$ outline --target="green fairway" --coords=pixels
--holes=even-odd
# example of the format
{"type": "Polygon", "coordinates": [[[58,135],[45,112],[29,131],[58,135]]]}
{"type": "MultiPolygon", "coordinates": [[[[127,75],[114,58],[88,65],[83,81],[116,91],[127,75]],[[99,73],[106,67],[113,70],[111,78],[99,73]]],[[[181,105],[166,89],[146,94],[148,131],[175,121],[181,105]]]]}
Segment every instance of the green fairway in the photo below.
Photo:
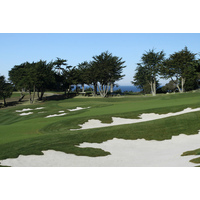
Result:
{"type": "MultiPolygon", "coordinates": [[[[200,93],[186,93],[180,94],[159,95],[155,97],[147,96],[125,96],[105,98],[81,97],[70,99],[54,101],[48,101],[31,105],[19,105],[0,110],[0,160],[8,158],[15,158],[20,155],[26,155],[35,154],[40,155],[42,150],[47,150],[51,149],[73,154],[78,155],[92,156],[93,157],[111,154],[101,149],[89,148],[79,148],[78,145],[84,142],[100,143],[115,138],[129,139],[133,140],[141,138],[148,140],[162,140],[169,139],[173,136],[181,134],[197,134],[200,129],[200,112],[195,112],[167,118],[141,123],[85,130],[70,131],[70,129],[77,129],[79,124],[83,124],[90,119],[98,119],[105,123],[112,123],[112,117],[136,118],[143,113],[155,113],[162,114],[181,111],[186,108],[196,108],[200,107],[200,93]],[[25,112],[33,112],[33,114],[22,116],[15,110],[20,110],[29,108],[33,110],[25,112]],[[59,111],[65,111],[66,115],[57,117],[45,118],[47,115],[60,114],[59,111]],[[73,109],[77,107],[90,108],[72,112],[67,109],[73,109]],[[43,109],[37,110],[38,107],[44,107],[43,109]]],[[[198,150],[192,153],[200,154],[198,150]]],[[[196,164],[200,161],[195,160],[196,164]]]]}

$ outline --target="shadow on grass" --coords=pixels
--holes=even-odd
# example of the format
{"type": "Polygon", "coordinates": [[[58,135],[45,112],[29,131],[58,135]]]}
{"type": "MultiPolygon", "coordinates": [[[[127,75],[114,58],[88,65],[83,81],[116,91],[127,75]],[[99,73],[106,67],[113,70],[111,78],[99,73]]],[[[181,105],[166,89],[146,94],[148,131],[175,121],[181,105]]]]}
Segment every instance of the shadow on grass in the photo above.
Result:
{"type": "MultiPolygon", "coordinates": [[[[57,101],[62,100],[69,99],[73,98],[77,96],[77,94],[73,93],[71,94],[65,94],[67,95],[63,94],[53,95],[45,97],[41,98],[43,99],[38,99],[35,101],[40,101],[44,102],[49,101],[55,101],[55,100],[57,101]]],[[[29,101],[29,99],[27,98],[23,100],[20,100],[19,102],[19,98],[18,98],[14,97],[16,98],[11,98],[7,100],[7,104],[5,105],[2,103],[0,103],[0,109],[4,109],[10,107],[20,105],[24,103],[29,101]]]]}

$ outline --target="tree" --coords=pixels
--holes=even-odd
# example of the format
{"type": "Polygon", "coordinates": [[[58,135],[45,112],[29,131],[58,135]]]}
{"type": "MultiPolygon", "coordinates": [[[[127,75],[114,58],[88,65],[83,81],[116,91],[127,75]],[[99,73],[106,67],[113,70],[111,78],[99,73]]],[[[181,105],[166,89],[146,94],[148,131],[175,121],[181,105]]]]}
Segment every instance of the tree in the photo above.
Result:
{"type": "Polygon", "coordinates": [[[24,95],[25,87],[23,77],[24,74],[25,76],[25,63],[23,63],[19,65],[15,65],[9,72],[9,79],[14,85],[17,90],[21,91],[21,96],[19,100],[20,101],[24,98],[25,94],[24,95]]]}
{"type": "Polygon", "coordinates": [[[164,59],[165,55],[163,51],[155,53],[153,49],[143,54],[141,58],[142,62],[137,64],[138,66],[136,69],[136,73],[134,77],[133,76],[134,80],[132,83],[135,85],[141,87],[142,89],[147,82],[150,86],[152,95],[155,96],[156,94],[156,90],[158,82],[157,77],[158,77],[160,68],[164,59]],[[142,80],[143,79],[145,80],[142,80]]]}
{"type": "Polygon", "coordinates": [[[162,87],[162,91],[165,92],[171,92],[169,93],[174,92],[175,92],[176,88],[177,88],[176,85],[177,85],[175,81],[175,84],[172,80],[170,81],[168,82],[170,83],[164,84],[166,85],[162,87]]]}
{"type": "Polygon", "coordinates": [[[53,63],[55,67],[54,66],[55,70],[55,77],[56,81],[57,85],[56,83],[57,88],[55,89],[59,90],[63,90],[63,82],[65,82],[65,74],[66,76],[65,69],[61,66],[67,66],[67,60],[63,59],[57,57],[57,61],[56,59],[53,63]]]}
{"type": "Polygon", "coordinates": [[[88,63],[88,67],[86,69],[84,73],[85,73],[86,82],[84,82],[88,85],[92,85],[93,87],[93,96],[96,96],[97,94],[97,89],[98,75],[99,71],[98,70],[92,61],[88,63]]]}
{"type": "Polygon", "coordinates": [[[196,54],[190,52],[186,46],[184,49],[180,51],[170,55],[168,59],[165,60],[161,69],[161,73],[160,74],[166,79],[171,78],[171,80],[175,83],[177,88],[178,88],[179,92],[184,92],[184,84],[185,84],[187,79],[190,77],[194,76],[195,72],[196,72],[197,62],[195,58],[196,54]],[[175,77],[175,81],[174,79],[175,77]]]}
{"type": "Polygon", "coordinates": [[[96,56],[93,56],[93,60],[91,64],[95,74],[95,76],[99,84],[97,84],[97,86],[101,96],[104,97],[106,96],[109,88],[110,84],[112,84],[116,81],[122,80],[121,79],[125,76],[121,74],[124,67],[125,68],[126,66],[122,65],[126,62],[121,60],[123,59],[116,56],[112,56],[112,54],[107,51],[96,56]]]}
{"type": "Polygon", "coordinates": [[[69,92],[71,89],[71,84],[72,86],[75,82],[76,84],[76,78],[77,76],[75,72],[75,70],[76,72],[75,67],[70,66],[66,66],[66,69],[63,70],[63,77],[62,84],[62,88],[64,91],[66,96],[66,92],[68,89],[68,94],[69,96],[69,92]]]}
{"type": "MultiPolygon", "coordinates": [[[[53,64],[52,62],[48,63],[48,64],[44,61],[40,60],[39,62],[31,62],[33,63],[26,62],[19,65],[15,65],[9,72],[9,78],[15,86],[18,89],[22,91],[22,98],[23,96],[23,91],[27,90],[28,92],[29,90],[29,97],[30,103],[33,103],[35,99],[35,94],[37,90],[38,92],[38,99],[42,99],[44,93],[47,88],[50,88],[50,86],[54,80],[53,64]],[[39,93],[40,91],[40,95],[39,97],[39,93]]],[[[21,97],[20,100],[22,99],[21,97]]]]}
{"type": "Polygon", "coordinates": [[[88,76],[88,71],[87,71],[90,66],[90,64],[86,61],[83,62],[78,64],[78,67],[77,71],[79,78],[78,82],[81,84],[82,88],[82,92],[84,92],[84,85],[89,83],[88,76]]]}
{"type": "Polygon", "coordinates": [[[5,78],[4,76],[0,76],[0,98],[3,98],[4,102],[4,106],[8,105],[7,104],[6,101],[6,97],[7,98],[11,97],[13,89],[13,87],[11,83],[6,82],[5,78]]]}
{"type": "MultiPolygon", "coordinates": [[[[152,91],[151,85],[149,83],[148,79],[149,75],[148,77],[148,72],[147,68],[146,68],[139,63],[138,62],[138,67],[136,68],[136,72],[134,76],[133,77],[133,81],[131,83],[135,85],[135,86],[141,90],[142,90],[143,94],[150,94],[152,91]]],[[[156,90],[158,89],[159,85],[159,83],[157,79],[156,80],[156,90]]]]}
{"type": "Polygon", "coordinates": [[[41,61],[35,63],[36,77],[36,87],[38,94],[38,99],[41,100],[42,100],[44,93],[46,90],[47,89],[51,89],[52,84],[55,84],[55,78],[53,69],[54,65],[53,62],[46,63],[48,62],[45,61],[39,60],[41,61]]]}
{"type": "Polygon", "coordinates": [[[133,80],[134,81],[130,82],[140,89],[144,91],[142,92],[146,91],[143,89],[146,88],[147,83],[148,85],[147,76],[147,72],[145,67],[144,67],[139,63],[138,62],[135,75],[133,76],[133,80]]]}
{"type": "Polygon", "coordinates": [[[57,57],[57,61],[56,59],[53,63],[55,65],[55,69],[58,70],[58,74],[60,75],[61,74],[61,70],[62,72],[64,68],[60,67],[63,65],[65,66],[66,65],[67,67],[67,62],[66,64],[67,60],[59,58],[60,57],[57,57]]]}
{"type": "Polygon", "coordinates": [[[19,65],[15,65],[9,72],[9,78],[12,82],[18,89],[23,90],[21,91],[27,90],[29,91],[29,95],[30,103],[33,103],[34,101],[36,88],[37,72],[35,67],[35,63],[33,62],[31,63],[27,62],[26,62],[19,65]],[[33,95],[32,93],[33,91],[33,95]]]}

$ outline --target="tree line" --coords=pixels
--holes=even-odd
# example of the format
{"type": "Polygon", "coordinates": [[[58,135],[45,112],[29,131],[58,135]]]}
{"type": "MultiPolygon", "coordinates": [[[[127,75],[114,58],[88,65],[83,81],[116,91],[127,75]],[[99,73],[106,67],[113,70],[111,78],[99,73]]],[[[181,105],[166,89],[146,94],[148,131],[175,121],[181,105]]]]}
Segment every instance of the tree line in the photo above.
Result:
{"type": "Polygon", "coordinates": [[[139,88],[145,93],[151,93],[154,97],[160,85],[159,82],[159,77],[170,81],[163,87],[160,89],[164,92],[168,92],[177,91],[181,93],[185,91],[193,90],[199,88],[200,70],[200,60],[195,57],[198,54],[190,52],[186,46],[185,48],[180,51],[170,54],[168,58],[165,58],[165,55],[164,51],[157,52],[153,49],[145,52],[141,58],[141,62],[137,64],[136,72],[133,78],[132,84],[133,84],[139,88]]]}
{"type": "Polygon", "coordinates": [[[72,85],[82,84],[82,91],[84,94],[84,84],[91,86],[92,92],[93,95],[97,95],[97,87],[99,92],[102,97],[106,97],[109,90],[110,89],[112,93],[115,82],[120,80],[125,76],[122,74],[123,68],[126,67],[122,58],[113,55],[107,51],[92,57],[92,61],[85,61],[75,66],[68,65],[67,60],[58,58],[54,61],[49,62],[41,60],[37,62],[24,62],[19,65],[15,65],[9,72],[9,82],[6,81],[4,76],[0,76],[0,97],[4,99],[4,105],[6,105],[6,99],[12,95],[13,88],[21,92],[21,98],[18,100],[21,101],[24,97],[28,90],[30,103],[34,102],[36,98],[39,100],[43,99],[44,92],[48,90],[55,91],[63,91],[65,95],[68,95],[72,88],[72,85]]]}
{"type": "MultiPolygon", "coordinates": [[[[85,61],[75,66],[68,65],[67,60],[58,58],[54,61],[49,62],[41,60],[37,62],[31,62],[33,63],[25,62],[14,66],[9,72],[9,82],[6,81],[4,76],[0,76],[0,98],[4,98],[4,105],[6,105],[6,99],[12,95],[13,88],[21,92],[21,96],[19,100],[20,101],[24,98],[25,92],[29,92],[29,99],[32,104],[36,98],[41,101],[46,90],[55,91],[63,91],[65,96],[70,94],[73,85],[75,85],[77,90],[77,85],[82,85],[82,93],[84,93],[84,85],[89,85],[94,96],[97,95],[97,90],[102,97],[106,97],[109,90],[112,94],[115,82],[121,80],[125,75],[122,74],[123,68],[126,67],[121,57],[115,56],[107,51],[92,57],[91,61],[85,61]]],[[[172,92],[177,90],[181,93],[185,91],[196,89],[199,87],[200,71],[200,60],[195,57],[198,54],[190,52],[186,46],[185,48],[172,54],[166,59],[164,51],[157,52],[153,49],[145,52],[141,57],[141,62],[137,64],[136,70],[132,83],[144,93],[150,93],[155,96],[158,90],[161,92],[172,92]],[[164,87],[160,88],[159,78],[170,80],[164,87]]]]}

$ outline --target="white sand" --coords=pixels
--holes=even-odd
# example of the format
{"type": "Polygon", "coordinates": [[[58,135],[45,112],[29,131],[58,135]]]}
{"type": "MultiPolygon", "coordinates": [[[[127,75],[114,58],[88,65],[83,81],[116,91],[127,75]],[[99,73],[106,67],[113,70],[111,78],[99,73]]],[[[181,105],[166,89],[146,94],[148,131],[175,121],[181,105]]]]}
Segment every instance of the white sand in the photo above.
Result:
{"type": "Polygon", "coordinates": [[[57,117],[66,115],[68,113],[63,113],[61,114],[55,114],[46,116],[45,118],[57,117]]]}
{"type": "Polygon", "coordinates": [[[84,109],[87,109],[91,107],[81,108],[83,107],[77,107],[74,109],[67,109],[70,111],[76,111],[84,109]]]}
{"type": "Polygon", "coordinates": [[[39,108],[35,108],[35,110],[45,109],[43,108],[45,107],[37,107],[39,108]]]}
{"type": "Polygon", "coordinates": [[[123,167],[192,167],[197,165],[188,161],[199,156],[181,156],[182,153],[186,151],[196,149],[200,147],[200,134],[192,135],[189,136],[182,134],[181,135],[172,137],[172,140],[158,141],[153,140],[151,141],[147,141],[143,139],[133,140],[114,139],[100,144],[94,143],[84,143],[79,146],[82,147],[91,147],[100,148],[111,153],[111,155],[100,157],[74,156],[74,155],[52,150],[43,151],[44,155],[37,156],[37,155],[22,156],[22,155],[15,159],[8,159],[0,161],[2,165],[17,167],[68,167],[104,167],[118,167],[116,166],[123,167]]]}
{"type": "Polygon", "coordinates": [[[143,114],[139,115],[140,119],[129,119],[117,117],[112,117],[112,123],[103,123],[99,120],[94,119],[88,120],[89,121],[81,125],[78,125],[82,128],[78,129],[70,129],[73,130],[79,130],[86,129],[99,128],[112,126],[128,124],[138,123],[143,122],[155,120],[170,117],[175,116],[192,112],[200,111],[200,108],[190,109],[192,108],[187,108],[182,111],[174,113],[162,114],[161,115],[153,113],[143,114]]]}
{"type": "Polygon", "coordinates": [[[20,110],[16,110],[16,112],[24,112],[32,110],[37,110],[44,109],[44,107],[37,107],[39,108],[31,109],[29,108],[20,110]]]}
{"type": "Polygon", "coordinates": [[[62,113],[66,111],[64,111],[59,111],[59,113],[62,113]]]}
{"type": "Polygon", "coordinates": [[[23,116],[33,114],[33,112],[27,112],[29,113],[24,113],[18,114],[21,116],[23,116]]]}
{"type": "Polygon", "coordinates": [[[16,112],[24,112],[29,111],[34,109],[26,108],[28,109],[16,110],[16,112]]]}

